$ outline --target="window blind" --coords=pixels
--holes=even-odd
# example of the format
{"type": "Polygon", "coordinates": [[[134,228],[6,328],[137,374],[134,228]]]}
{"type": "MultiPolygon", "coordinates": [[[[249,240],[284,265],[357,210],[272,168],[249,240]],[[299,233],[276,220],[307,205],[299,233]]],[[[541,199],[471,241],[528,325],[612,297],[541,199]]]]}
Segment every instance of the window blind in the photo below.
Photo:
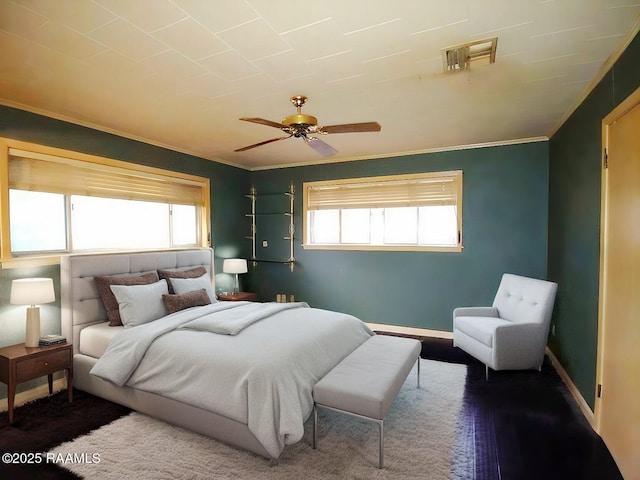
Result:
{"type": "Polygon", "coordinates": [[[9,188],[72,195],[78,195],[190,205],[204,205],[203,183],[194,180],[110,165],[98,164],[31,152],[9,149],[9,188]]]}
{"type": "Polygon", "coordinates": [[[458,205],[458,198],[461,194],[462,171],[451,171],[409,175],[342,180],[334,182],[316,182],[306,186],[307,202],[305,207],[309,210],[406,207],[413,206],[458,205]]]}

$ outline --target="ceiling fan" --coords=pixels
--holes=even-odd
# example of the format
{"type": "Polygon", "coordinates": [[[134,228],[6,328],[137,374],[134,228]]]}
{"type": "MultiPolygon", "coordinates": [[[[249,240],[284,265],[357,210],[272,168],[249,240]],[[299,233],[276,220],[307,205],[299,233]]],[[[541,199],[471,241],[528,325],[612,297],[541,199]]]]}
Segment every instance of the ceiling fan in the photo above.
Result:
{"type": "Polygon", "coordinates": [[[235,150],[235,152],[240,152],[274,142],[294,137],[301,138],[312,148],[321,155],[327,157],[337,153],[335,149],[318,138],[310,135],[321,135],[337,133],[376,132],[381,130],[381,126],[376,122],[355,123],[326,126],[318,126],[316,117],[302,113],[301,108],[307,102],[307,97],[302,95],[292,96],[290,100],[297,109],[297,113],[284,118],[281,123],[261,118],[240,118],[240,120],[260,124],[277,128],[289,135],[287,136],[275,138],[251,145],[235,150]]]}

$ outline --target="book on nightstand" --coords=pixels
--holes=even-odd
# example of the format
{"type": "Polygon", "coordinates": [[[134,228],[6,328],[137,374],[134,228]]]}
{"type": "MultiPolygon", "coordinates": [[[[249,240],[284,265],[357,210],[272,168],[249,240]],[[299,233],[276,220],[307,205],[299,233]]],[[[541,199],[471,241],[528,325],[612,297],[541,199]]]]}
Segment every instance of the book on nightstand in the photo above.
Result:
{"type": "Polygon", "coordinates": [[[42,346],[48,346],[52,345],[66,342],[66,337],[65,337],[61,335],[52,334],[50,335],[46,335],[40,338],[39,341],[39,345],[42,346]]]}

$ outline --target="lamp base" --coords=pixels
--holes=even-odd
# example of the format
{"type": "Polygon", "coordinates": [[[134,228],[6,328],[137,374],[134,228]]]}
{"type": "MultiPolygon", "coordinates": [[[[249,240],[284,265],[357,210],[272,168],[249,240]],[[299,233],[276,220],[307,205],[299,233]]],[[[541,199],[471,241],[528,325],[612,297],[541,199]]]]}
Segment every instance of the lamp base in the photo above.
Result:
{"type": "Polygon", "coordinates": [[[25,345],[27,347],[39,347],[40,331],[40,311],[39,307],[28,307],[27,310],[26,324],[25,345]]]}

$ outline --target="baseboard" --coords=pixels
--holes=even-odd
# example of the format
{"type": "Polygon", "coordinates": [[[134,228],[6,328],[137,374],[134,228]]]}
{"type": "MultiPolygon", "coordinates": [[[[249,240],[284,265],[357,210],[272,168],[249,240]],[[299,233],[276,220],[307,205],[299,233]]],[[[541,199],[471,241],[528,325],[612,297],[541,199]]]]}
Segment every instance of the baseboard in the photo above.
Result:
{"type": "Polygon", "coordinates": [[[427,329],[415,327],[410,327],[372,323],[366,323],[371,330],[380,331],[410,335],[413,335],[425,337],[432,337],[449,339],[453,339],[453,333],[451,332],[427,329]]]}
{"type": "MultiPolygon", "coordinates": [[[[15,408],[42,397],[48,396],[48,385],[46,383],[33,388],[16,394],[15,398],[14,407],[15,408]]],[[[53,394],[67,388],[66,378],[60,378],[53,381],[53,394]]],[[[7,398],[0,399],[0,412],[6,412],[8,409],[8,402],[7,398]]]]}
{"type": "Polygon", "coordinates": [[[553,366],[567,387],[577,403],[581,411],[594,430],[595,428],[595,419],[594,414],[591,408],[575,385],[566,371],[550,349],[547,346],[546,353],[550,359],[553,366]]]}

